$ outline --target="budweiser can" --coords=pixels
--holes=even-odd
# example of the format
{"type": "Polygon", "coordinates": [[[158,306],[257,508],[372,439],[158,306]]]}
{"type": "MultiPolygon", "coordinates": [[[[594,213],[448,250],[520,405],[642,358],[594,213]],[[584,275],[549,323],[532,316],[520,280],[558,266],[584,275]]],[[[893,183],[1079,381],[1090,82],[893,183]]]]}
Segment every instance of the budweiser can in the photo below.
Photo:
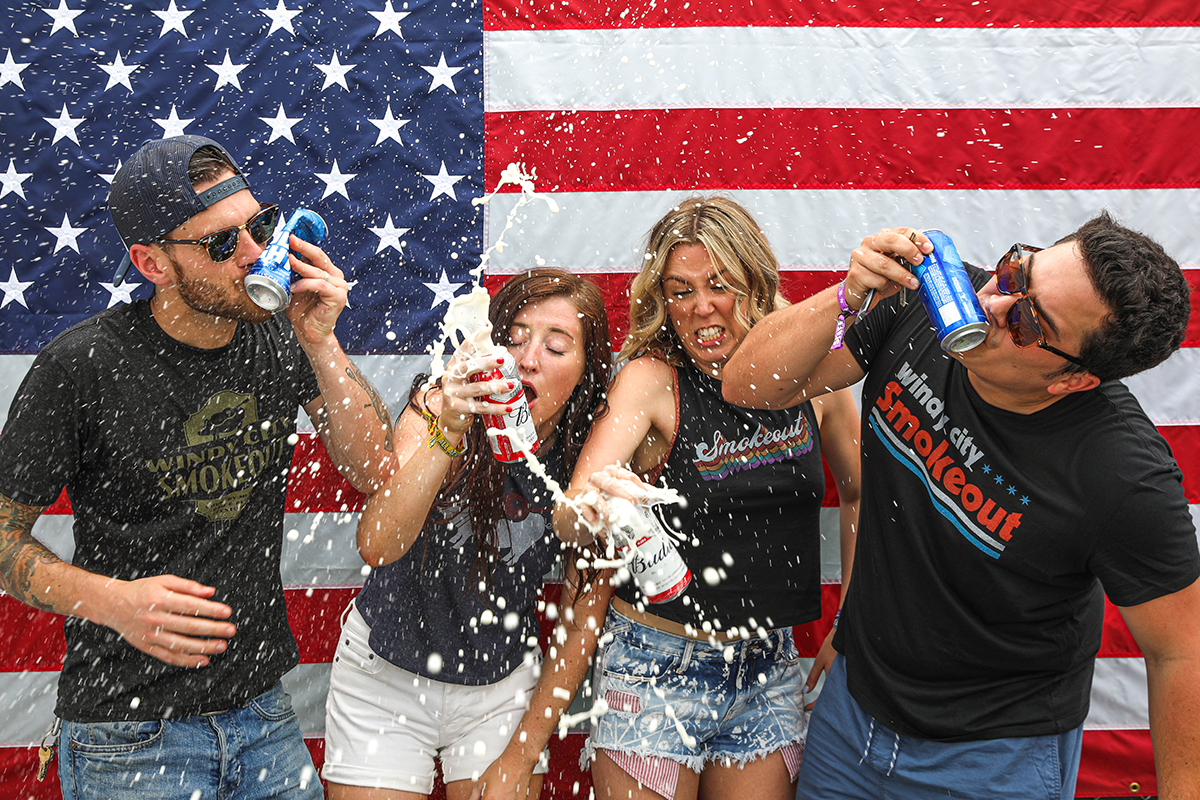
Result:
{"type": "Polygon", "coordinates": [[[964,352],[977,346],[985,340],[989,329],[987,319],[953,241],[942,231],[935,229],[921,231],[934,245],[933,252],[927,255],[922,263],[912,268],[920,283],[918,294],[934,328],[941,347],[946,352],[964,352]]]}
{"type": "Polygon", "coordinates": [[[506,353],[504,360],[497,369],[477,375],[475,381],[497,380],[509,380],[515,387],[510,391],[493,395],[486,395],[481,399],[502,406],[510,406],[513,411],[492,415],[484,415],[485,423],[490,430],[499,433],[488,436],[494,457],[503,462],[512,462],[522,459],[521,450],[508,434],[512,433],[523,443],[527,444],[529,452],[536,452],[540,443],[532,420],[530,408],[520,380],[515,360],[506,353]]]}
{"type": "Polygon", "coordinates": [[[652,507],[633,504],[620,498],[612,498],[610,502],[609,526],[617,538],[615,542],[618,556],[629,559],[629,569],[639,589],[650,603],[662,603],[671,601],[683,594],[692,581],[692,574],[679,553],[674,541],[652,507]]]}
{"type": "Polygon", "coordinates": [[[294,233],[298,238],[313,244],[320,245],[327,235],[327,225],[317,213],[307,209],[297,209],[285,225],[278,228],[244,280],[245,289],[251,300],[265,310],[275,313],[284,308],[290,300],[290,287],[293,275],[289,262],[289,236],[294,233]]]}

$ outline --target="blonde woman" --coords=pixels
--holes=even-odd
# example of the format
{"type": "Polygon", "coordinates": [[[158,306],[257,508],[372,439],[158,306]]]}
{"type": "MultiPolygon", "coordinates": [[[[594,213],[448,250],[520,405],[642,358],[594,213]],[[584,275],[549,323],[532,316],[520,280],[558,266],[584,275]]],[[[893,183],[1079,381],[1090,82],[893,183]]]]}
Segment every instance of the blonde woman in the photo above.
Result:
{"type": "MultiPolygon", "coordinates": [[[[691,199],[668,212],[649,233],[645,266],[631,287],[630,330],[619,359],[630,359],[609,390],[609,413],[594,426],[574,472],[572,494],[580,497],[588,488],[629,497],[630,480],[664,484],[684,493],[688,506],[669,509],[666,518],[683,536],[680,552],[695,577],[686,592],[668,603],[648,604],[631,583],[617,588],[594,669],[594,695],[608,704],[587,745],[598,798],[793,797],[803,745],[802,674],[791,628],[821,617],[819,515],[825,490],[821,454],[828,462],[840,492],[842,558],[848,581],[858,502],[858,417],[852,398],[839,393],[785,412],[741,409],[721,397],[722,366],[754,323],[788,302],[780,295],[777,261],[763,233],[746,210],[728,198],[691,199]]],[[[558,506],[555,529],[566,540],[584,544],[591,536],[569,508],[558,506]]],[[[827,641],[811,679],[833,656],[827,641]]]]}

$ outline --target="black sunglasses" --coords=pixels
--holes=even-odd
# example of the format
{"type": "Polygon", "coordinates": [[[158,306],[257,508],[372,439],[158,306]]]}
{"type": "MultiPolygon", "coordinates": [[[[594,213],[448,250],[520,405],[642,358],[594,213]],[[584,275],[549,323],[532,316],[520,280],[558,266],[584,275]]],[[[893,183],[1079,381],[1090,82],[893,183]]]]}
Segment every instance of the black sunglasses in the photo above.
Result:
{"type": "Polygon", "coordinates": [[[1037,346],[1055,354],[1083,368],[1089,368],[1083,361],[1048,344],[1036,308],[1028,294],[1030,277],[1026,265],[1028,256],[1040,252],[1042,248],[1018,243],[1013,245],[996,265],[997,290],[1004,295],[1022,295],[1009,310],[1006,321],[1009,334],[1016,346],[1022,348],[1037,346]]]}
{"type": "Polygon", "coordinates": [[[280,210],[278,204],[268,204],[260,203],[261,210],[242,225],[222,229],[195,240],[162,239],[158,241],[163,244],[176,244],[199,245],[205,247],[211,260],[216,263],[224,262],[234,256],[237,249],[239,235],[242,230],[247,230],[254,242],[260,246],[266,244],[273,235],[279,218],[280,210]]]}

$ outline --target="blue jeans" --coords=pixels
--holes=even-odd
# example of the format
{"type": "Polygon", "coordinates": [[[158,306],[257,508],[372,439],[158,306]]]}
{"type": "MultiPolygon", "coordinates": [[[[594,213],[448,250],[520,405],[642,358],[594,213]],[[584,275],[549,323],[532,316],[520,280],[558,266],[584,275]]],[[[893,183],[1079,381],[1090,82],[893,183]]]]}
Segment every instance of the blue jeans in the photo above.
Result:
{"type": "Polygon", "coordinates": [[[289,697],[278,684],[244,706],[230,711],[175,719],[94,723],[63,722],[58,744],[59,772],[64,800],[109,800],[130,798],[196,800],[248,800],[266,797],[311,800],[324,796],[289,697]]]}
{"type": "Polygon", "coordinates": [[[811,715],[808,739],[797,788],[797,800],[851,799],[876,800],[947,800],[951,798],[1011,800],[1069,800],[1073,798],[1081,754],[1082,726],[1061,734],[948,743],[931,741],[897,734],[871,718],[850,695],[846,685],[844,658],[836,657],[811,715]]]}

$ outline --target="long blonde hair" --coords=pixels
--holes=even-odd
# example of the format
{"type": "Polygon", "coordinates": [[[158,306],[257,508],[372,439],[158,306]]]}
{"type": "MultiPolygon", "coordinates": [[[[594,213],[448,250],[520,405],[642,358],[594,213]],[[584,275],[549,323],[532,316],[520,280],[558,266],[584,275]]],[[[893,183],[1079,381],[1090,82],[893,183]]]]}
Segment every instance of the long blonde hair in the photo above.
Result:
{"type": "Polygon", "coordinates": [[[688,363],[682,344],[667,316],[665,298],[661,283],[662,274],[670,254],[677,245],[702,244],[718,268],[724,270],[723,281],[735,294],[735,318],[747,330],[769,313],[790,304],[779,291],[778,262],[764,234],[749,213],[733,200],[719,196],[690,198],[671,209],[649,232],[644,253],[645,265],[633,281],[630,290],[630,328],[618,358],[619,362],[652,352],[677,367],[688,363]]]}

